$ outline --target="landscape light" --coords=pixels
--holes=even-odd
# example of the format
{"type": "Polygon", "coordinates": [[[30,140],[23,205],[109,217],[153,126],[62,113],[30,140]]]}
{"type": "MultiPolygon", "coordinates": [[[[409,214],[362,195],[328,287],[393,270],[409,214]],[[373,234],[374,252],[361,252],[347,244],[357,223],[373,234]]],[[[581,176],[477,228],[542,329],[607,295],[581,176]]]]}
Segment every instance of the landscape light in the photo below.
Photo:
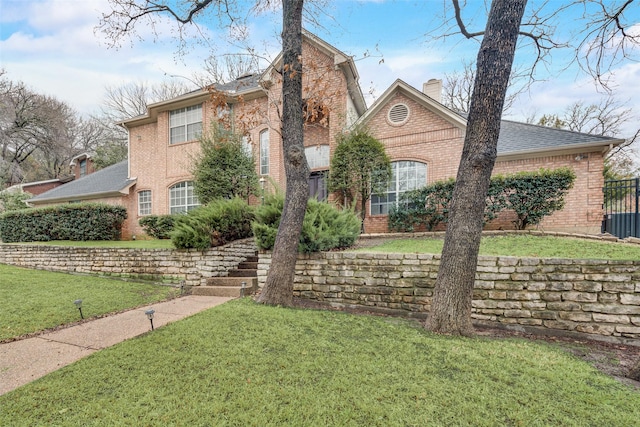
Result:
{"type": "Polygon", "coordinates": [[[81,319],[84,319],[82,311],[82,299],[78,299],[74,301],[74,303],[78,309],[80,313],[81,319]]]}
{"type": "Polygon", "coordinates": [[[242,281],[241,284],[241,291],[240,296],[243,297],[244,297],[246,286],[246,281],[242,281]]]}
{"type": "Polygon", "coordinates": [[[145,311],[145,314],[150,321],[152,332],[154,329],[153,320],[155,311],[154,309],[150,309],[145,311]]]}

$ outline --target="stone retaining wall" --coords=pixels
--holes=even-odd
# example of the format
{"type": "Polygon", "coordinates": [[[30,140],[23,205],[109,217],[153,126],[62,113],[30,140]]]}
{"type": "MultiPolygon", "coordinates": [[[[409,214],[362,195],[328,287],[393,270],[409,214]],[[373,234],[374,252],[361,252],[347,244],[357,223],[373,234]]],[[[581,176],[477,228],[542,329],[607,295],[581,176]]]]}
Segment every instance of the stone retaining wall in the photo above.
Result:
{"type": "MultiPolygon", "coordinates": [[[[640,345],[640,261],[611,261],[527,258],[481,256],[479,261],[474,292],[472,317],[477,325],[501,326],[525,331],[568,334],[588,334],[592,338],[640,345]]],[[[440,260],[440,255],[418,254],[394,254],[350,252],[329,252],[299,256],[294,287],[295,296],[343,308],[364,308],[371,311],[415,317],[425,317],[429,311],[440,260]]],[[[263,286],[271,259],[271,253],[261,253],[258,268],[258,283],[263,286]]]]}
{"type": "Polygon", "coordinates": [[[23,267],[70,273],[85,273],[106,276],[177,283],[184,280],[187,286],[204,285],[207,278],[227,275],[229,270],[237,267],[239,263],[254,255],[257,247],[252,239],[246,239],[205,251],[165,249],[140,249],[94,248],[30,245],[20,244],[0,244],[0,263],[23,267]]]}

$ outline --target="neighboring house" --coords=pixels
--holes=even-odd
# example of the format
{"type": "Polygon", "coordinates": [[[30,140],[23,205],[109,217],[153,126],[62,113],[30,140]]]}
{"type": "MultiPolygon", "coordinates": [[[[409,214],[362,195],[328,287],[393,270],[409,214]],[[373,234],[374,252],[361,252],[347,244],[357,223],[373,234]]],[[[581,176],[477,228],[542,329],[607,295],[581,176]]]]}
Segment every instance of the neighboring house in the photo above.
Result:
{"type": "MultiPolygon", "coordinates": [[[[65,203],[98,202],[114,205],[121,205],[127,208],[129,217],[131,216],[130,209],[131,192],[136,182],[135,178],[130,179],[128,175],[128,162],[124,161],[79,178],[28,200],[29,204],[36,207],[65,203]]],[[[132,222],[128,219],[123,228],[123,236],[129,237],[136,232],[136,228],[131,226],[132,222]]]]}
{"type": "Polygon", "coordinates": [[[75,178],[75,180],[85,176],[95,172],[93,161],[89,153],[83,153],[76,156],[71,160],[70,165],[70,169],[75,178]]]}
{"type": "MultiPolygon", "coordinates": [[[[266,71],[258,75],[244,76],[230,83],[216,86],[216,91],[198,90],[173,99],[149,105],[146,114],[121,123],[129,132],[129,160],[97,172],[32,199],[34,205],[93,200],[124,205],[129,212],[124,237],[142,233],[138,222],[141,217],[187,211],[199,205],[193,189],[191,169],[193,156],[199,151],[198,136],[218,120],[229,120],[244,137],[244,142],[255,158],[257,171],[268,185],[272,182],[284,189],[285,179],[279,117],[282,59],[280,55],[266,71]]],[[[358,82],[358,75],[353,59],[311,34],[305,32],[303,47],[303,96],[306,100],[304,146],[311,172],[309,180],[312,194],[322,198],[326,195],[324,180],[336,142],[336,135],[356,124],[367,126],[375,137],[382,141],[393,163],[394,179],[386,194],[372,197],[364,224],[366,232],[383,232],[387,230],[387,211],[402,192],[456,175],[462,149],[466,125],[465,118],[440,104],[441,82],[434,79],[425,84],[423,93],[398,79],[368,110],[358,82]]],[[[565,209],[547,218],[542,225],[545,229],[599,233],[602,216],[603,159],[607,151],[624,140],[614,139],[507,121],[502,121],[495,174],[568,166],[576,172],[577,178],[573,189],[569,192],[565,209]]],[[[504,217],[488,225],[494,228],[512,228],[509,217],[504,217]]]]}
{"type": "Polygon", "coordinates": [[[60,178],[40,181],[28,182],[14,185],[3,191],[18,192],[25,192],[35,196],[43,193],[67,183],[74,179],[71,175],[71,177],[60,178]]]}

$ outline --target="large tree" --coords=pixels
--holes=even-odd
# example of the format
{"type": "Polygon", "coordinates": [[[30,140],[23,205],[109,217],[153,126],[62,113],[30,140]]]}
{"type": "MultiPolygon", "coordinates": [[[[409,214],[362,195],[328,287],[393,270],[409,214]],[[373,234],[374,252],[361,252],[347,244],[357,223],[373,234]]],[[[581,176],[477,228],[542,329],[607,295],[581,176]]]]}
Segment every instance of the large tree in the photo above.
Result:
{"type": "Polygon", "coordinates": [[[0,74],[0,178],[4,184],[11,185],[19,182],[58,178],[68,173],[69,161],[84,149],[79,144],[77,136],[80,126],[80,120],[76,112],[65,103],[55,98],[38,93],[29,88],[25,83],[9,81],[0,74]]]}
{"type": "Polygon", "coordinates": [[[282,97],[283,101],[282,130],[282,137],[286,182],[286,189],[284,207],[273,250],[271,268],[258,301],[269,304],[292,305],[293,295],[293,286],[298,245],[309,195],[309,169],[305,155],[303,140],[302,57],[302,20],[303,0],[283,0],[282,65],[282,97]]]}
{"type": "Polygon", "coordinates": [[[502,111],[521,22],[527,0],[494,0],[491,6],[487,24],[477,59],[477,71],[471,101],[463,149],[450,209],[441,262],[436,282],[428,324],[430,330],[440,333],[470,335],[473,331],[471,320],[471,302],[483,222],[483,214],[492,171],[495,163],[502,111]]]}
{"type": "Polygon", "coordinates": [[[569,46],[552,40],[549,22],[575,7],[583,7],[581,18],[587,22],[575,38],[578,42],[575,60],[605,88],[609,82],[604,71],[613,64],[628,58],[632,46],[637,46],[640,38],[627,28],[632,24],[625,20],[624,12],[630,8],[633,0],[618,2],[599,0],[584,0],[572,2],[559,7],[548,16],[543,16],[540,9],[534,11],[528,21],[520,26],[527,0],[494,0],[491,5],[486,30],[478,32],[468,32],[463,21],[458,0],[453,0],[455,22],[461,33],[468,38],[483,37],[477,61],[477,69],[469,111],[465,140],[452,202],[441,261],[427,326],[435,332],[467,335],[472,333],[471,314],[472,297],[482,226],[482,217],[490,176],[495,162],[497,138],[499,134],[501,114],[519,32],[538,50],[529,75],[535,79],[535,68],[553,49],[569,46]],[[534,35],[535,28],[543,30],[534,35]]]}
{"type": "MultiPolygon", "coordinates": [[[[302,24],[303,0],[283,0],[282,63],[279,70],[282,75],[282,118],[281,131],[286,181],[285,204],[272,255],[272,264],[260,298],[263,303],[278,305],[291,305],[293,297],[293,282],[297,257],[297,249],[308,198],[308,182],[309,170],[305,156],[303,141],[302,60],[302,24]]],[[[206,0],[182,4],[175,4],[171,1],[111,0],[112,12],[103,16],[100,27],[115,43],[124,36],[131,36],[135,25],[145,22],[153,22],[153,14],[161,14],[175,18],[181,35],[184,26],[192,23],[207,10],[225,26],[238,26],[238,19],[233,14],[239,1],[206,0]]],[[[256,2],[256,8],[265,7],[261,2],[256,2]]]]}

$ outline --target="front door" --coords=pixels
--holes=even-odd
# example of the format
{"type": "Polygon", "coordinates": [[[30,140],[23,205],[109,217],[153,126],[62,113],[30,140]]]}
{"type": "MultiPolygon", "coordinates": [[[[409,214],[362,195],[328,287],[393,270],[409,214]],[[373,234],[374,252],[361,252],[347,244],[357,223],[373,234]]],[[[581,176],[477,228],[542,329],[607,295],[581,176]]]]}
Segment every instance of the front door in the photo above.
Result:
{"type": "Polygon", "coordinates": [[[314,197],[320,201],[327,201],[327,191],[325,177],[325,171],[321,171],[319,172],[311,172],[309,179],[309,187],[310,197],[314,197]]]}

